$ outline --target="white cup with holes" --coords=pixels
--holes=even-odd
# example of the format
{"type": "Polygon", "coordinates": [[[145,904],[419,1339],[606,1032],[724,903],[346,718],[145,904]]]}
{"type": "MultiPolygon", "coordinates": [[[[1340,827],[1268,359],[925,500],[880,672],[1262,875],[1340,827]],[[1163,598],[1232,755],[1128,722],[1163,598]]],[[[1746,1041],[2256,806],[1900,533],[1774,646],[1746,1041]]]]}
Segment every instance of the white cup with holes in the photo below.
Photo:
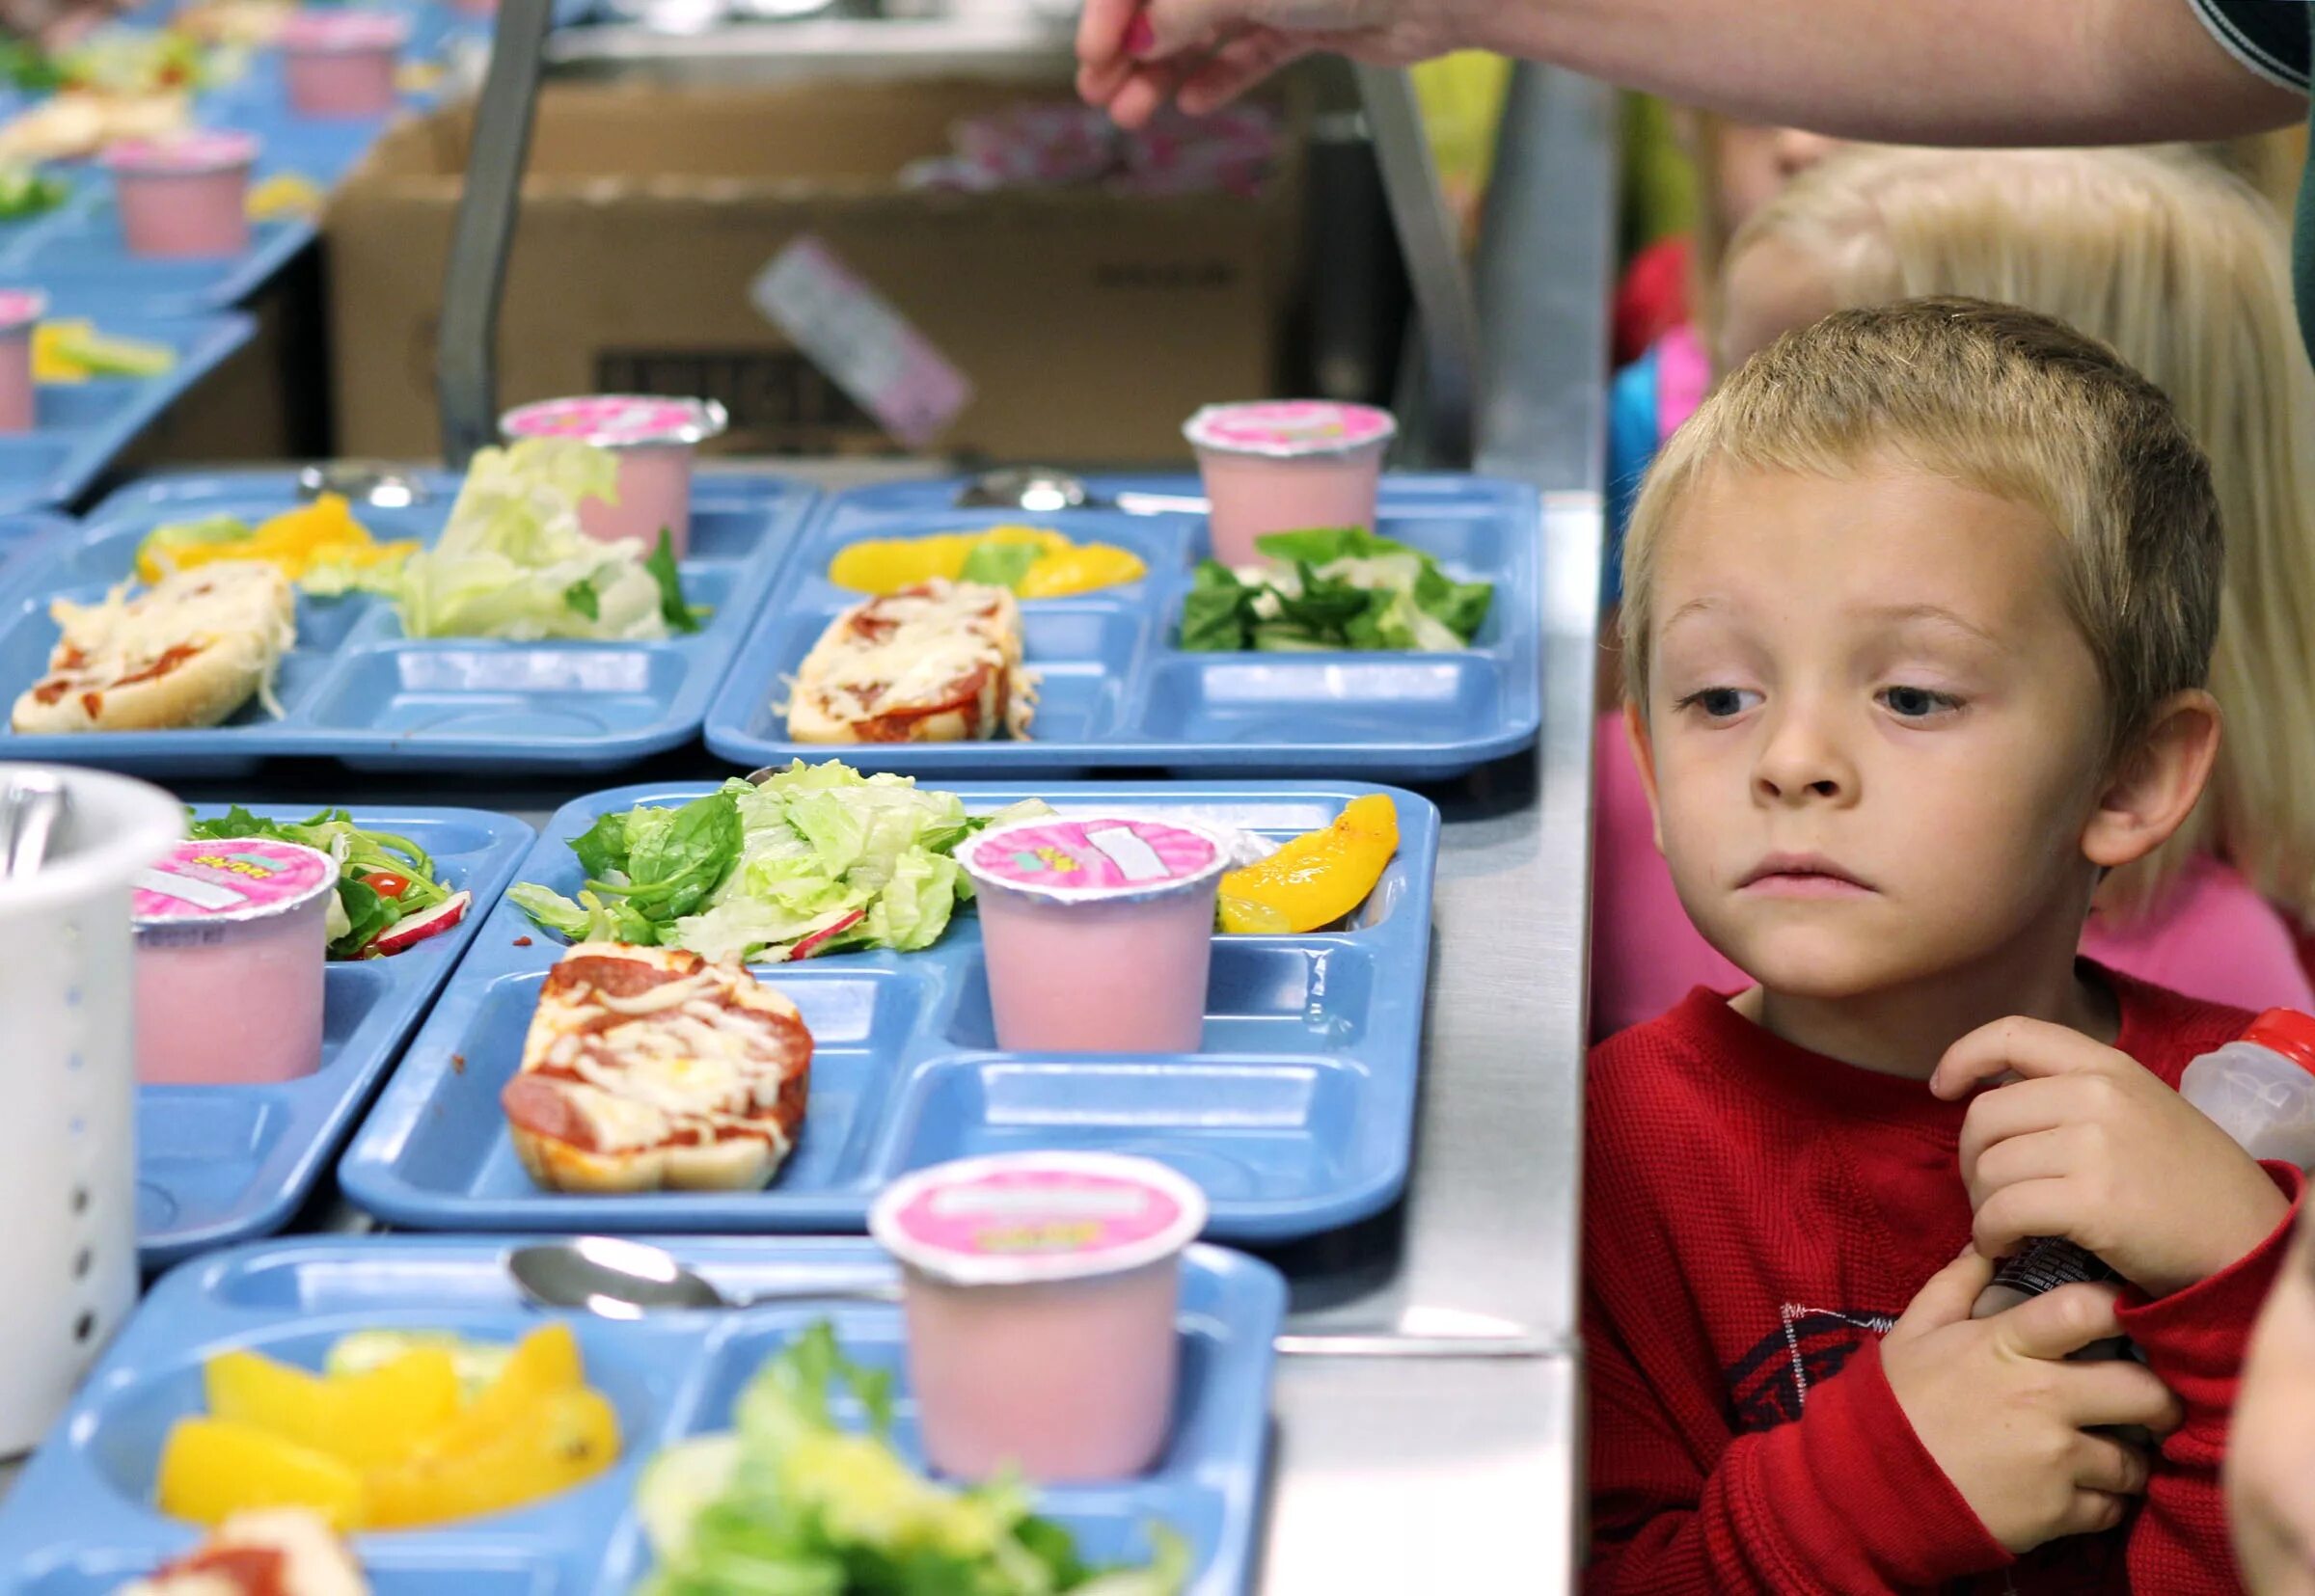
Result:
{"type": "MultiPolygon", "coordinates": [[[[27,876],[0,879],[0,1079],[7,1086],[6,1110],[0,1113],[0,1209],[11,1221],[0,1233],[0,1457],[22,1452],[38,1443],[136,1298],[138,1285],[131,903],[130,880],[184,832],[184,810],[170,795],[149,784],[98,771],[41,766],[67,788],[68,807],[41,867],[27,876]]],[[[0,784],[37,768],[0,763],[0,784]]]]}

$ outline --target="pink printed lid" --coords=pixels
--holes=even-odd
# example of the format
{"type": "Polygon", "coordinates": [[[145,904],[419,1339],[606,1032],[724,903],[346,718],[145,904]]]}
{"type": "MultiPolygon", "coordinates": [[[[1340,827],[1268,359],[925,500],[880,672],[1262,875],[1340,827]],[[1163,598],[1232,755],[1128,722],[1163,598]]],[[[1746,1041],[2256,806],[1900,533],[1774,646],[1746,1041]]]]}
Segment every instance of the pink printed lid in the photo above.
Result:
{"type": "Polygon", "coordinates": [[[1130,901],[1163,897],[1210,883],[1232,864],[1228,845],[1213,832],[1185,823],[1121,816],[1040,817],[994,826],[969,841],[959,860],[978,887],[1014,891],[1060,902],[1130,901]]]}
{"type": "Polygon", "coordinates": [[[328,854],[303,845],[266,838],[177,842],[159,861],[132,878],[132,916],[139,932],[173,925],[255,921],[296,909],[336,885],[339,866],[328,854]]]}
{"type": "Polygon", "coordinates": [[[502,417],[501,431],[510,438],[563,438],[606,447],[695,444],[722,433],[728,425],[726,412],[718,401],[650,395],[595,395],[546,400],[520,407],[502,417]]]}
{"type": "Polygon", "coordinates": [[[868,1228],[879,1243],[911,1269],[958,1285],[1044,1284],[1123,1273],[1159,1262],[1177,1254],[1203,1231],[1209,1205],[1200,1187],[1163,1164],[1141,1158],[1103,1153],[1039,1152],[980,1157],[945,1163],[908,1175],[886,1187],[872,1206],[868,1228]]]}
{"type": "Polygon", "coordinates": [[[45,314],[48,303],[46,295],[37,290],[6,288],[0,290],[0,332],[14,332],[36,323],[45,314]]]}
{"type": "Polygon", "coordinates": [[[1364,405],[1318,400],[1274,400],[1202,406],[1184,425],[1184,437],[1195,447],[1281,458],[1341,453],[1384,445],[1396,434],[1397,422],[1389,411],[1364,405]]]}
{"type": "Polygon", "coordinates": [[[112,171],[158,175],[193,175],[219,172],[253,164],[259,150],[259,141],[251,134],[220,129],[194,129],[163,138],[129,140],[110,145],[103,153],[102,163],[112,171]]]}
{"type": "Polygon", "coordinates": [[[307,53],[331,53],[368,50],[399,50],[411,32],[407,19],[388,12],[332,9],[296,11],[285,23],[278,41],[284,51],[307,53]]]}

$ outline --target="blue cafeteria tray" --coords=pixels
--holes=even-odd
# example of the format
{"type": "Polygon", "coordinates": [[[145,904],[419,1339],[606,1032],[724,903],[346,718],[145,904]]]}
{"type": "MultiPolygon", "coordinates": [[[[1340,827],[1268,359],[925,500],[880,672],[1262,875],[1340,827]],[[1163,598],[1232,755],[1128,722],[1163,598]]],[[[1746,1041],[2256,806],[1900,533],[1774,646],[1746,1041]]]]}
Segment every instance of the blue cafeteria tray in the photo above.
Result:
{"type": "Polygon", "coordinates": [[[73,384],[40,384],[34,431],[0,435],[0,514],[68,505],[81,498],[160,416],[253,337],[256,324],[247,316],[230,313],[192,317],[156,316],[121,301],[87,298],[68,292],[51,294],[51,319],[87,318],[104,335],[165,345],[177,357],[171,371],[150,378],[97,378],[73,384]]]}
{"type": "MultiPolygon", "coordinates": [[[[276,690],[286,714],[277,720],[253,701],[220,728],[28,736],[0,731],[0,759],[50,759],[169,775],[245,775],[267,756],[329,756],[360,770],[486,771],[614,769],[690,741],[812,492],[766,475],[701,473],[694,493],[692,554],[682,564],[686,596],[715,611],[698,634],[655,642],[512,641],[463,638],[405,639],[390,605],[363,596],[298,602],[298,643],[284,662],[276,690]]],[[[136,545],[154,525],[221,514],[261,519],[298,500],[292,473],[268,471],[153,478],[106,500],[77,538],[47,540],[0,578],[0,700],[10,700],[41,674],[58,634],[47,608],[53,597],[91,601],[131,575],[136,545]]],[[[452,474],[424,473],[425,502],[405,508],[360,507],[359,518],[380,539],[437,536],[457,486],[452,474]]]]}
{"type": "MultiPolygon", "coordinates": [[[[158,1452],[171,1422],[201,1408],[201,1359],[230,1348],[250,1348],[313,1366],[340,1334],[369,1327],[439,1328],[511,1340],[542,1317],[522,1306],[501,1264],[502,1240],[391,1236],[267,1241],[211,1257],[170,1275],[143,1304],[33,1459],[0,1513],[0,1588],[26,1596],[101,1596],[196,1543],[197,1531],[151,1507],[158,1452]]],[[[647,1571],[648,1550],[630,1501],[645,1458],[674,1441],[729,1427],[735,1398],[764,1360],[814,1318],[831,1317],[849,1356],[896,1373],[895,1444],[921,1465],[897,1305],[832,1302],[618,1321],[573,1315],[589,1380],[616,1405],[626,1450],[616,1468],[575,1491],[513,1512],[354,1540],[377,1596],[617,1596],[647,1571]]],[[[1090,1562],[1146,1558],[1150,1524],[1168,1524],[1193,1546],[1192,1596],[1226,1596],[1251,1589],[1266,1452],[1273,1341],[1286,1300],[1282,1278],[1263,1261],[1200,1245],[1185,1253],[1179,1324],[1183,1374],[1170,1444],[1155,1470],[1134,1478],[1043,1489],[1036,1507],[1068,1527],[1090,1562]]],[[[891,1272],[866,1240],[675,1241],[671,1250],[733,1295],[891,1272]]]]}
{"type": "MultiPolygon", "coordinates": [[[[1402,832],[1399,855],[1347,929],[1295,935],[1216,936],[1203,1048],[1198,1055],[1111,1055],[1091,1060],[996,1050],[977,916],[963,912],[931,950],[860,952],[758,968],[798,1008],[815,1039],[809,1104],[798,1147],[768,1191],[606,1197],[541,1192],[519,1166],[498,1102],[515,1069],[540,984],[563,944],[503,901],[340,1164],[340,1191],[394,1224],[432,1230],[625,1231],[729,1233],[862,1230],[874,1194],[901,1173],[953,1157],[1034,1149],[1125,1152],[1159,1158],[1200,1183],[1212,1203],[1210,1237],[1266,1243],[1334,1229],[1384,1208],[1403,1187],[1410,1153],[1439,818],[1428,800],[1394,790],[1402,832]]],[[[1326,825],[1366,785],[1291,783],[956,785],[973,813],[1038,796],[1063,810],[1130,810],[1217,821],[1282,838],[1326,825]]],[[[643,803],[677,804],[710,789],[691,784],[630,787],[579,799],[556,814],[518,878],[574,893],[582,874],[566,843],[601,814],[643,803]]]]}
{"type": "MultiPolygon", "coordinates": [[[[150,1086],[139,1088],[138,1128],[140,1259],[150,1272],[203,1251],[277,1231],[295,1214],[361,1109],[509,881],[534,836],[530,826],[506,815],[458,808],[375,808],[348,805],[359,825],[409,837],[432,855],[451,887],[473,892],[475,901],[462,923],[391,959],[331,962],[326,969],[323,1056],[318,1071],[295,1081],[253,1086],[150,1086]]],[[[255,813],[274,819],[302,820],[322,805],[249,805],[255,813]]],[[[222,813],[223,805],[201,805],[201,815],[222,813]]]]}
{"type": "MultiPolygon", "coordinates": [[[[1536,492],[1521,485],[1462,475],[1386,476],[1376,530],[1430,552],[1459,577],[1495,582],[1494,604],[1471,649],[1460,653],[1187,653],[1176,646],[1183,600],[1208,541],[1203,515],[1082,509],[1059,514],[951,509],[955,482],[917,482],[858,489],[830,499],[802,538],[706,719],[705,739],[718,755],[753,766],[831,751],[786,741],[785,685],[829,622],[861,598],[827,581],[830,559],[850,543],[1021,522],[1130,548],[1150,568],[1145,582],[1076,597],[1022,604],[1025,661],[1043,676],[1031,741],[873,744],[840,750],[862,768],[948,775],[1137,767],[1187,772],[1430,779],[1450,776],[1529,745],[1539,728],[1540,516],[1536,492]]],[[[1096,492],[1199,493],[1193,478],[1103,478],[1090,484],[1096,492]]]]}
{"type": "Polygon", "coordinates": [[[44,535],[70,535],[71,523],[59,516],[44,514],[19,514],[0,515],[0,576],[4,576],[12,561],[44,535]]]}

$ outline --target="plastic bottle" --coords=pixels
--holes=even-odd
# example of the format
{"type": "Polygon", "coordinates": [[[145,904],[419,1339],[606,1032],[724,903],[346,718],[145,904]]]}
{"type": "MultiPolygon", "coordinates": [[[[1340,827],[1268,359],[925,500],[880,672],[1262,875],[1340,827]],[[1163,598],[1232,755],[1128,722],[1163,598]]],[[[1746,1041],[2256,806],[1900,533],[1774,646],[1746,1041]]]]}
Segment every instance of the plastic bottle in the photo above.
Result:
{"type": "MultiPolygon", "coordinates": [[[[2288,1162],[2305,1170],[2315,1167],[2315,1017],[2276,1008],[2260,1014],[2240,1038],[2192,1062],[2181,1075],[2179,1093],[2257,1160],[2288,1162]]],[[[2073,1243],[2057,1238],[2030,1238],[1999,1271],[1973,1307],[1973,1317],[1984,1318],[2062,1285],[2118,1278],[2105,1262],[2073,1243]]],[[[2083,1356],[2117,1356],[2123,1344],[2117,1339],[2084,1349],[2083,1356]]]]}

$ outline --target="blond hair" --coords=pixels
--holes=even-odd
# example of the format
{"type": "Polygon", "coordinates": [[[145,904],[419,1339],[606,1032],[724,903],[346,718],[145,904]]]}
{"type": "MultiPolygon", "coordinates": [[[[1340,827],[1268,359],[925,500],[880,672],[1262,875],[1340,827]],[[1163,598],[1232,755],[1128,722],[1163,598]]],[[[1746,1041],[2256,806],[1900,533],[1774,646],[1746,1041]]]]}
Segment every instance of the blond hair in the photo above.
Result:
{"type": "Polygon", "coordinates": [[[2124,921],[2152,912],[2194,853],[2221,853],[2266,897],[2304,920],[2315,920],[2315,377],[2301,352],[2280,219],[2247,185],[2182,149],[1963,151],[1884,149],[1844,153],[1803,175],[1755,216],[1731,245],[1731,255],[1770,236],[1786,241],[1819,263],[1836,305],[1853,306],[1921,294],[1960,294],[2013,303],[2059,317],[2110,344],[2166,393],[2209,457],[2228,539],[2227,575],[2209,683],[2227,717],[2215,775],[2197,811],[2163,848],[2104,883],[2099,906],[2124,921]]]}
{"type": "Polygon", "coordinates": [[[2060,538],[2065,605],[2096,660],[2105,690],[2108,768],[2127,760],[2164,699],[2203,683],[2218,624],[2223,541],[2206,459],[2162,392],[2104,346],[2049,315],[1982,301],[1942,296],[1838,311],[1813,326],[1788,333],[1729,376],[1667,444],[1650,469],[1634,508],[1624,550],[1623,647],[1632,700],[1648,710],[1655,569],[1666,531],[1700,481],[1718,469],[1775,471],[1838,479],[1892,459],[2035,510],[2060,538]]]}

